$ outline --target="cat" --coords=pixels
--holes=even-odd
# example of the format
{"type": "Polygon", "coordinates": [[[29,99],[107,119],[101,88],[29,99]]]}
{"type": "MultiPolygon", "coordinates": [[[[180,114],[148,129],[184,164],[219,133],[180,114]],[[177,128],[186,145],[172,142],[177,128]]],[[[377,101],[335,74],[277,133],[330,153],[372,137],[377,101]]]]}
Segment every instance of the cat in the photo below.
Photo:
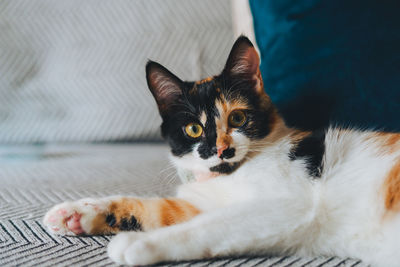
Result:
{"type": "Polygon", "coordinates": [[[53,234],[91,235],[117,233],[108,246],[108,254],[114,262],[121,264],[141,265],[174,260],[185,260],[244,254],[266,254],[309,256],[323,255],[358,258],[375,266],[400,266],[400,134],[374,131],[334,128],[310,132],[288,127],[264,89],[258,54],[249,39],[241,35],[235,42],[221,74],[195,82],[184,82],[158,63],[149,61],[145,68],[148,86],[157,103],[162,120],[161,131],[171,148],[171,158],[178,170],[191,173],[196,181],[180,185],[174,198],[142,198],[117,196],[98,199],[85,199],[56,205],[44,216],[44,223],[53,234]]]}

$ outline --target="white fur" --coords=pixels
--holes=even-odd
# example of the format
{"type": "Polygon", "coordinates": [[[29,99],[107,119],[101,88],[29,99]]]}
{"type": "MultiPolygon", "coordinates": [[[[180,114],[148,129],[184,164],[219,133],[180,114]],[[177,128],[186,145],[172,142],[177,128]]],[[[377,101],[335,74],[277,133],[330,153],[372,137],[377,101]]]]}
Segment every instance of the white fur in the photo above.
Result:
{"type": "Polygon", "coordinates": [[[179,169],[183,169],[190,170],[194,172],[198,172],[207,173],[209,172],[209,168],[218,165],[222,163],[222,160],[215,155],[205,160],[201,158],[198,151],[199,143],[198,143],[193,146],[192,152],[185,155],[181,157],[176,157],[171,155],[170,160],[171,158],[172,163],[179,169]]]}
{"type": "MultiPolygon", "coordinates": [[[[358,258],[369,264],[388,267],[400,266],[400,216],[395,214],[389,219],[384,219],[384,193],[382,188],[385,177],[400,153],[379,153],[379,146],[366,138],[371,133],[354,131],[341,132],[331,129],[326,133],[326,155],[324,159],[324,169],[321,178],[313,179],[307,175],[304,162],[300,160],[292,161],[287,156],[292,146],[288,137],[283,137],[272,145],[266,145],[259,154],[249,159],[233,174],[221,176],[201,183],[191,183],[182,185],[178,191],[178,196],[192,203],[205,212],[187,222],[146,233],[121,233],[111,241],[108,251],[110,257],[117,263],[134,264],[149,264],[161,261],[189,259],[237,254],[268,253],[307,255],[331,255],[358,258]]],[[[189,169],[198,168],[201,164],[193,153],[176,165],[189,169]]]]}
{"type": "Polygon", "coordinates": [[[244,135],[240,133],[236,130],[234,130],[231,135],[233,141],[231,145],[230,146],[231,148],[235,148],[235,156],[229,159],[225,159],[226,162],[236,162],[240,161],[247,155],[250,145],[250,139],[249,139],[244,135]]]}

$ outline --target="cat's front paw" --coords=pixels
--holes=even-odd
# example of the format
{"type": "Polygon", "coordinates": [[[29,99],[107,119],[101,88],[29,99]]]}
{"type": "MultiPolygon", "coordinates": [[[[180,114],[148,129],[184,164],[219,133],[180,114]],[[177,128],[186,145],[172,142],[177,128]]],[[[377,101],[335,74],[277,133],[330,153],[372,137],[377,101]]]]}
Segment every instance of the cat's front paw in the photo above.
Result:
{"type": "Polygon", "coordinates": [[[148,234],[144,233],[130,232],[124,232],[116,235],[110,242],[107,249],[109,257],[118,264],[135,265],[146,265],[155,263],[164,260],[161,253],[160,248],[157,244],[152,242],[150,239],[146,238],[148,234]]]}
{"type": "Polygon", "coordinates": [[[57,205],[50,209],[46,214],[43,221],[44,224],[51,233],[63,235],[67,234],[78,235],[90,234],[92,229],[94,220],[99,213],[103,212],[106,206],[105,203],[98,202],[91,199],[83,199],[78,201],[72,202],[65,202],[57,205]]]}

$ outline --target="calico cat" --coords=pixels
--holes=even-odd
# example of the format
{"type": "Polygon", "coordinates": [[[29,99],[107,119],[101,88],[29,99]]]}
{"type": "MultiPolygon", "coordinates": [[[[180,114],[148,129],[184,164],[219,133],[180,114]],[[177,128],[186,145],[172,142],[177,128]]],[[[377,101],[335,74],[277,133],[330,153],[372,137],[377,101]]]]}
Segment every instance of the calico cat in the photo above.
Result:
{"type": "Polygon", "coordinates": [[[45,215],[44,223],[53,234],[93,235],[123,232],[116,235],[108,245],[108,254],[116,263],[139,265],[171,260],[184,260],[243,254],[261,254],[331,255],[358,258],[375,266],[400,266],[400,134],[332,128],[321,131],[307,132],[287,127],[265,91],[259,67],[259,56],[249,40],[242,36],[234,44],[222,74],[195,82],[184,82],[158,63],[149,62],[146,67],[148,85],[157,103],[163,122],[160,131],[171,147],[172,160],[178,169],[192,173],[197,181],[180,185],[175,198],[142,198],[117,196],[99,199],[85,199],[56,205],[45,215]]]}

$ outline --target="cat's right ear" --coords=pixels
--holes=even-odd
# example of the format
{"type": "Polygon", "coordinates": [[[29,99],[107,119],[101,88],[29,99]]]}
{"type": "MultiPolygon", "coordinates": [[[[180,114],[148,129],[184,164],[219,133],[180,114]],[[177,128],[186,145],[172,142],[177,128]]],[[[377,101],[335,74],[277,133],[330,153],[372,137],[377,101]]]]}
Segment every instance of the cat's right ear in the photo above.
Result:
{"type": "Polygon", "coordinates": [[[164,67],[157,63],[152,61],[148,61],[146,65],[146,74],[147,82],[148,86],[156,101],[158,105],[159,111],[162,116],[166,115],[170,111],[172,106],[178,101],[182,94],[182,90],[183,82],[177,77],[164,67]]]}
{"type": "Polygon", "coordinates": [[[229,76],[247,80],[254,83],[254,87],[257,93],[264,93],[263,83],[261,75],[260,66],[260,59],[258,54],[256,50],[251,42],[248,38],[244,36],[240,36],[235,42],[232,48],[227,61],[223,72],[229,76]]]}

